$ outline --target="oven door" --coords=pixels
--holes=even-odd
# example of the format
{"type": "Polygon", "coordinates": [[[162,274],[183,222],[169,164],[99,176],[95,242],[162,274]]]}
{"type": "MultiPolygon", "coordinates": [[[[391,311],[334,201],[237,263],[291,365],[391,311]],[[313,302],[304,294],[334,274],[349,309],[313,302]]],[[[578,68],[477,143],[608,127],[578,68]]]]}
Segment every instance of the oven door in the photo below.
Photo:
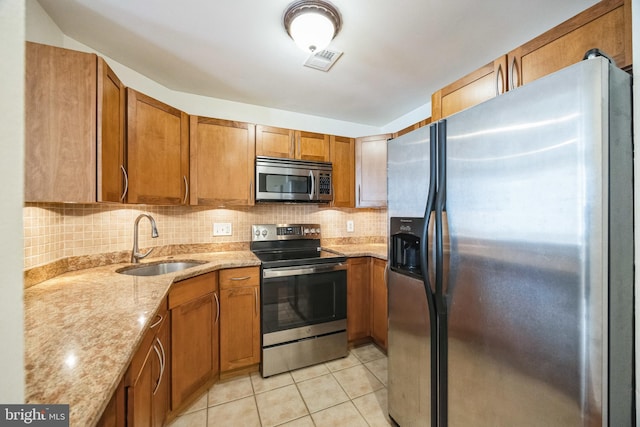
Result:
{"type": "Polygon", "coordinates": [[[262,303],[262,323],[263,345],[265,346],[346,329],[347,267],[344,263],[277,268],[268,268],[263,270],[261,293],[262,303]]]}

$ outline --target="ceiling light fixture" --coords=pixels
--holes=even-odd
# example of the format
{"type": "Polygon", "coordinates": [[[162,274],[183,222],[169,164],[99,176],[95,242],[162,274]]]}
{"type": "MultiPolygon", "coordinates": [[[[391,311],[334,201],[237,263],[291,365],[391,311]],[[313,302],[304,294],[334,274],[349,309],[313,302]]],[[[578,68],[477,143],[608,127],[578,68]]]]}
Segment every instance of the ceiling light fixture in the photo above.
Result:
{"type": "Polygon", "coordinates": [[[322,0],[299,0],[290,4],[286,10],[283,19],[284,26],[290,36],[301,49],[308,53],[313,53],[325,49],[337,34],[340,30],[342,23],[340,15],[337,9],[331,4],[322,0]]]}

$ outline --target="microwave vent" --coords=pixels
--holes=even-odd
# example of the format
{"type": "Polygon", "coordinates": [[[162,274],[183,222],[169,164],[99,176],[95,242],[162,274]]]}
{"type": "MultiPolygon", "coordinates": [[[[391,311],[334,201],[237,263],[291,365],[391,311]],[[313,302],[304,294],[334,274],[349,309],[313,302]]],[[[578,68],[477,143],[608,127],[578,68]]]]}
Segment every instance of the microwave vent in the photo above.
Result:
{"type": "Polygon", "coordinates": [[[326,72],[331,68],[336,61],[340,58],[343,53],[338,51],[325,49],[319,52],[310,55],[304,64],[304,66],[326,72]]]}

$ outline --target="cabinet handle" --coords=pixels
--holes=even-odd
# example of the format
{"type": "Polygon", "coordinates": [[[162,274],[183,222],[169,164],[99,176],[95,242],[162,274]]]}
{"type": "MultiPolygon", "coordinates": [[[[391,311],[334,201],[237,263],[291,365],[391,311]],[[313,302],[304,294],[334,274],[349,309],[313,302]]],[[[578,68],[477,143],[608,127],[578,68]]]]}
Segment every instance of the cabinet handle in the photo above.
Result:
{"type": "Polygon", "coordinates": [[[510,88],[513,89],[519,86],[519,82],[518,68],[517,66],[516,57],[514,57],[512,62],[511,69],[511,83],[510,88]]]}
{"type": "Polygon", "coordinates": [[[359,207],[361,203],[361,187],[362,186],[358,185],[357,190],[358,195],[357,200],[358,200],[357,207],[359,207]]]}
{"type": "Polygon", "coordinates": [[[155,317],[159,319],[151,325],[150,324],[150,329],[152,329],[156,327],[156,326],[162,322],[163,318],[163,316],[159,314],[158,313],[155,317]]]}
{"type": "Polygon", "coordinates": [[[120,201],[124,201],[124,199],[127,193],[128,189],[128,175],[123,165],[120,165],[120,167],[124,176],[125,183],[123,192],[120,198],[120,201]]]}
{"type": "Polygon", "coordinates": [[[232,281],[242,281],[250,279],[251,276],[243,276],[241,277],[233,277],[229,279],[232,281]]]}
{"type": "Polygon", "coordinates": [[[504,86],[503,77],[502,64],[500,64],[497,71],[496,76],[496,96],[498,96],[503,93],[504,93],[504,86]]]}
{"type": "Polygon", "coordinates": [[[182,204],[186,204],[189,192],[189,187],[186,175],[183,175],[183,179],[185,184],[185,195],[182,204]]]}
{"type": "Polygon", "coordinates": [[[255,305],[255,312],[256,318],[258,315],[258,302],[257,287],[254,287],[254,291],[255,305]]]}
{"type": "Polygon", "coordinates": [[[216,312],[216,316],[214,324],[218,324],[218,322],[220,314],[220,304],[219,299],[217,293],[214,292],[214,296],[216,303],[217,310],[216,312]]]}
{"type": "Polygon", "coordinates": [[[166,356],[162,344],[156,336],[156,342],[160,345],[160,351],[154,343],[153,348],[159,360],[160,366],[160,371],[159,376],[152,394],[155,395],[157,392],[162,382],[165,366],[165,358],[166,356]]]}

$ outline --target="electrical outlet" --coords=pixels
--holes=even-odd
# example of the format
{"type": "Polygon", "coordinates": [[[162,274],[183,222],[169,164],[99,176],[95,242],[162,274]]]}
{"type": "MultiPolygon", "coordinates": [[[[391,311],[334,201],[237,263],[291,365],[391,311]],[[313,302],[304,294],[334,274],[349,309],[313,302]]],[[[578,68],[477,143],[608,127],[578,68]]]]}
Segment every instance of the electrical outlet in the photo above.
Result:
{"type": "Polygon", "coordinates": [[[354,232],[354,224],[353,220],[349,220],[346,222],[347,232],[354,232]]]}
{"type": "Polygon", "coordinates": [[[214,223],[213,226],[213,235],[216,236],[228,236],[232,235],[232,224],[230,223],[214,223]]]}

